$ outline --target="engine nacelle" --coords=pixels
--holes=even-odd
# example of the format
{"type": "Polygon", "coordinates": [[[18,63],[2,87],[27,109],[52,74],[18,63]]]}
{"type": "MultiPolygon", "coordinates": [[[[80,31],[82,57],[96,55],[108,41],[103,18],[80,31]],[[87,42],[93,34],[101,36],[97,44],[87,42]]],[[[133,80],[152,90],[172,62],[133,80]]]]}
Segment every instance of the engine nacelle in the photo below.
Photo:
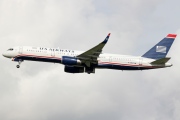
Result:
{"type": "Polygon", "coordinates": [[[68,73],[84,73],[84,67],[79,67],[69,66],[65,66],[64,71],[68,73]]]}
{"type": "Polygon", "coordinates": [[[80,65],[81,63],[81,61],[74,57],[64,56],[62,56],[62,64],[67,65],[80,65]]]}

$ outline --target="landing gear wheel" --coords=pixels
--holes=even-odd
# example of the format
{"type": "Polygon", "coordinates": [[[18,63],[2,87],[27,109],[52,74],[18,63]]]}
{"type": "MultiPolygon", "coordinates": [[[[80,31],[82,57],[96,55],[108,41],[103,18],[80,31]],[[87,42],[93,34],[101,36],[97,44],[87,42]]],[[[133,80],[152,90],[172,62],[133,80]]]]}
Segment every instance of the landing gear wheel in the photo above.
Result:
{"type": "Polygon", "coordinates": [[[20,68],[20,65],[15,66],[18,68],[20,68]]]}
{"type": "Polygon", "coordinates": [[[95,73],[95,67],[86,67],[85,70],[85,72],[89,74],[94,73],[95,73]]]}
{"type": "Polygon", "coordinates": [[[18,61],[18,65],[15,67],[20,68],[20,64],[24,61],[20,59],[18,61]]]}

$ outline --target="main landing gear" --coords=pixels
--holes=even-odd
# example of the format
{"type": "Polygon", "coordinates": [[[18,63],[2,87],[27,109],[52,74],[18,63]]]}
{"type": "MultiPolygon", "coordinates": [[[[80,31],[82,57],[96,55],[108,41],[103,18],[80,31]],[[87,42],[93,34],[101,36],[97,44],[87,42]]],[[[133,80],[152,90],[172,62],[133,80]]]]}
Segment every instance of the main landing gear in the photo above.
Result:
{"type": "Polygon", "coordinates": [[[20,60],[19,59],[18,63],[19,64],[15,67],[20,68],[20,64],[24,61],[20,60]]]}
{"type": "Polygon", "coordinates": [[[95,73],[95,67],[85,67],[85,72],[89,74],[94,73],[95,73]]]}

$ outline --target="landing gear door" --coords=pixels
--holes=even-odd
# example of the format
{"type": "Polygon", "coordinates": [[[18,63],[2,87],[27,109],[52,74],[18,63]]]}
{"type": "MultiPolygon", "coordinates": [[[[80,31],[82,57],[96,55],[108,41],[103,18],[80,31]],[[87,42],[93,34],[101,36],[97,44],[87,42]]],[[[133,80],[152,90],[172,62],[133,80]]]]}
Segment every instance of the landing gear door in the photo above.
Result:
{"type": "Polygon", "coordinates": [[[22,54],[23,52],[23,47],[19,47],[19,54],[22,54]]]}

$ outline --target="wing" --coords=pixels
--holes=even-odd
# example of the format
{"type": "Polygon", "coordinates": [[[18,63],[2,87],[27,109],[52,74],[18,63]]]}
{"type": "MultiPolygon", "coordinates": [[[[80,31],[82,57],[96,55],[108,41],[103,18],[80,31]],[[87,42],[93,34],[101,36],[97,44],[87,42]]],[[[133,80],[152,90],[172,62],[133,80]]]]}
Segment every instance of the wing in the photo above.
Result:
{"type": "Polygon", "coordinates": [[[96,64],[97,64],[97,59],[102,52],[102,50],[106,43],[107,43],[110,36],[110,32],[108,35],[103,42],[102,42],[96,46],[79,55],[77,56],[76,57],[82,61],[84,63],[85,63],[86,66],[89,67],[91,66],[91,63],[96,64]]]}

